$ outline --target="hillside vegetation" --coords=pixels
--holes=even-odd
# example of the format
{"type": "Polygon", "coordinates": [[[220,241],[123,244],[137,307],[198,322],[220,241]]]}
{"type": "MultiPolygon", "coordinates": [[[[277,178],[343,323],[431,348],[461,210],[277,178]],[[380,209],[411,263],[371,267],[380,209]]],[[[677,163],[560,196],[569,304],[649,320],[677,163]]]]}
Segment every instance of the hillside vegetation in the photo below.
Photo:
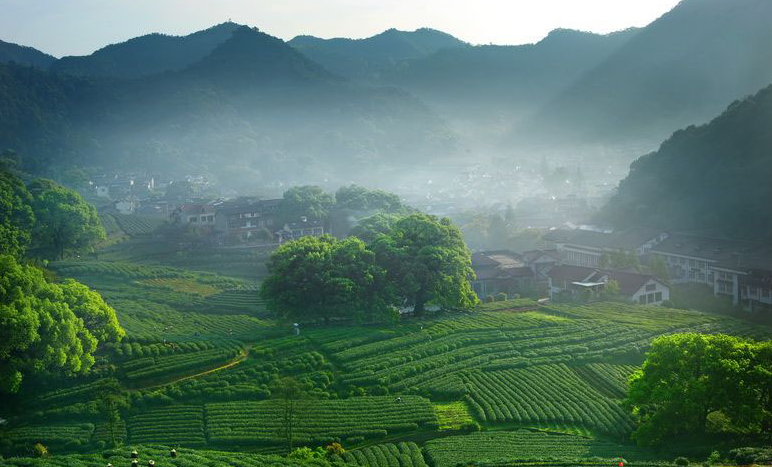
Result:
{"type": "Polygon", "coordinates": [[[642,157],[633,163],[629,174],[620,184],[618,190],[601,213],[602,219],[619,226],[644,225],[677,230],[708,230],[719,231],[731,238],[742,237],[769,241],[772,237],[772,216],[766,206],[772,195],[772,186],[768,183],[772,162],[772,87],[768,87],[755,95],[734,103],[721,115],[706,125],[689,127],[675,133],[655,152],[642,157]]]}

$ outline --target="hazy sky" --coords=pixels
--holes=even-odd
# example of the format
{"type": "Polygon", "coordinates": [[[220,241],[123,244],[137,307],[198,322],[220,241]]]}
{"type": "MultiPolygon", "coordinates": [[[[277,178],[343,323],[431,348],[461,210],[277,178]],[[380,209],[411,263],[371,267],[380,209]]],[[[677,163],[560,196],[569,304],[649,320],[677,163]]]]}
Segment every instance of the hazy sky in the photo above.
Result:
{"type": "Polygon", "coordinates": [[[177,35],[190,33],[230,19],[236,22],[259,27],[263,31],[287,40],[299,34],[309,34],[324,37],[367,37],[392,27],[405,30],[412,30],[424,26],[442,30],[472,43],[520,44],[537,41],[553,28],[562,27],[604,33],[629,27],[646,25],[675,6],[679,0],[0,0],[0,39],[32,46],[57,56],[88,54],[105,45],[152,32],[160,32],[177,35]]]}

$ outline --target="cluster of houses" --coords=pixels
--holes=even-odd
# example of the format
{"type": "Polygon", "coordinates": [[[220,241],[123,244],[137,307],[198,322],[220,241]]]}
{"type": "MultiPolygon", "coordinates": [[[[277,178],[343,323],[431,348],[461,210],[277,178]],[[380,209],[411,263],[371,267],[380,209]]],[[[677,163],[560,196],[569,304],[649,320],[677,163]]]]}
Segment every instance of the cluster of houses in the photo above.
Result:
{"type": "Polygon", "coordinates": [[[717,296],[725,296],[731,299],[732,303],[750,311],[772,311],[772,247],[755,243],[668,232],[651,229],[639,229],[616,232],[560,229],[551,231],[544,236],[551,248],[518,253],[507,251],[480,252],[472,255],[472,266],[478,278],[472,284],[476,293],[482,298],[502,292],[509,295],[535,289],[546,290],[551,298],[564,294],[601,293],[612,280],[618,284],[620,294],[636,303],[658,305],[670,298],[670,284],[694,283],[709,286],[717,296]],[[661,258],[668,267],[669,284],[651,274],[639,272],[630,268],[613,270],[602,267],[604,255],[621,251],[635,255],[642,264],[647,264],[655,257],[661,258]]]}
{"type": "Polygon", "coordinates": [[[310,220],[306,217],[300,217],[296,222],[280,223],[279,208],[282,199],[272,199],[264,200],[253,197],[242,197],[231,200],[219,200],[207,202],[185,203],[178,206],[170,215],[170,220],[180,224],[198,227],[210,227],[217,237],[227,243],[246,242],[257,240],[270,240],[281,243],[305,236],[320,236],[326,233],[323,222],[310,220]]]}

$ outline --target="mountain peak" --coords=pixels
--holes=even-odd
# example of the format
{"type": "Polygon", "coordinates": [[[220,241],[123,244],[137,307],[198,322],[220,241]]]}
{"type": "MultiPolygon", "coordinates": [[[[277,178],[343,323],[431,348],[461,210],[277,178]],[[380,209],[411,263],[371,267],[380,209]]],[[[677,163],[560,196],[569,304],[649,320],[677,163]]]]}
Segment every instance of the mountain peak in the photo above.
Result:
{"type": "Polygon", "coordinates": [[[280,39],[262,32],[256,28],[242,26],[233,31],[230,38],[218,46],[205,58],[191,67],[197,72],[215,76],[228,81],[240,81],[244,80],[257,81],[302,81],[315,79],[328,80],[335,78],[330,73],[298,52],[280,39]]]}
{"type": "Polygon", "coordinates": [[[52,63],[56,61],[56,58],[31,47],[19,45],[12,43],[0,40],[0,63],[5,63],[14,62],[21,65],[32,66],[45,69],[49,67],[52,63]]]}

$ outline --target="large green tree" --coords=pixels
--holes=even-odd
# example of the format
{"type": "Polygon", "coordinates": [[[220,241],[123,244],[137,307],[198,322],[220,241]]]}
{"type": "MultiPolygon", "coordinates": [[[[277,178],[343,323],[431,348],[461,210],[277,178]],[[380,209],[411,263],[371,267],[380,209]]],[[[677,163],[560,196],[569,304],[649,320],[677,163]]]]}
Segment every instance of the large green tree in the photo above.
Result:
{"type": "Polygon", "coordinates": [[[281,217],[284,222],[297,222],[304,216],[311,220],[325,220],[334,204],[332,196],[317,186],[306,185],[308,186],[301,186],[293,187],[284,192],[282,200],[279,208],[281,217]]]}
{"type": "Polygon", "coordinates": [[[335,194],[335,199],[336,209],[342,209],[352,211],[375,211],[396,212],[402,210],[403,206],[399,197],[395,194],[380,190],[370,190],[360,186],[352,184],[338,189],[335,194]]]}
{"type": "Polygon", "coordinates": [[[41,270],[31,266],[20,264],[11,255],[0,255],[0,392],[17,392],[24,376],[32,373],[38,375],[55,374],[73,375],[87,372],[94,362],[93,353],[99,343],[97,336],[104,337],[106,341],[119,341],[125,333],[117,324],[114,311],[105,304],[96,293],[86,293],[74,283],[67,283],[62,286],[47,281],[41,270]]]}
{"type": "Polygon", "coordinates": [[[334,317],[370,319],[388,312],[390,302],[385,281],[385,272],[375,264],[374,254],[366,248],[361,240],[351,237],[339,242],[333,237],[327,235],[320,237],[305,237],[283,244],[272,255],[267,265],[269,275],[262,284],[261,293],[271,311],[285,319],[308,320],[322,319],[326,321],[334,317]]]}
{"type": "Polygon", "coordinates": [[[769,343],[757,344],[732,336],[685,333],[660,337],[654,340],[642,368],[631,376],[626,402],[640,423],[632,436],[641,444],[662,444],[686,438],[698,438],[705,435],[709,417],[713,414],[719,414],[721,419],[728,421],[729,427],[746,431],[768,430],[770,422],[770,398],[772,383],[772,354],[769,343]]]}
{"type": "Polygon", "coordinates": [[[468,281],[475,276],[471,268],[471,254],[464,242],[460,231],[446,218],[441,219],[425,214],[413,214],[397,221],[389,233],[379,235],[372,244],[377,263],[387,271],[387,280],[393,286],[402,306],[414,306],[414,312],[418,315],[423,313],[427,303],[433,303],[443,307],[466,309],[473,307],[478,301],[468,281]]]}
{"type": "Polygon", "coordinates": [[[32,197],[21,180],[11,173],[0,168],[0,251],[18,257],[22,257],[31,240],[32,228],[34,224],[34,215],[31,207],[32,197]]]}
{"type": "Polygon", "coordinates": [[[58,258],[63,259],[66,249],[75,248],[82,248],[104,239],[106,235],[94,207],[83,200],[77,192],[66,188],[49,180],[39,179],[32,182],[28,188],[33,197],[33,210],[36,220],[34,232],[34,237],[41,246],[46,245],[51,247],[58,258]]]}
{"type": "Polygon", "coordinates": [[[398,220],[403,217],[397,214],[381,212],[362,219],[351,229],[350,234],[359,238],[366,243],[371,243],[381,234],[388,234],[392,229],[398,220]]]}

